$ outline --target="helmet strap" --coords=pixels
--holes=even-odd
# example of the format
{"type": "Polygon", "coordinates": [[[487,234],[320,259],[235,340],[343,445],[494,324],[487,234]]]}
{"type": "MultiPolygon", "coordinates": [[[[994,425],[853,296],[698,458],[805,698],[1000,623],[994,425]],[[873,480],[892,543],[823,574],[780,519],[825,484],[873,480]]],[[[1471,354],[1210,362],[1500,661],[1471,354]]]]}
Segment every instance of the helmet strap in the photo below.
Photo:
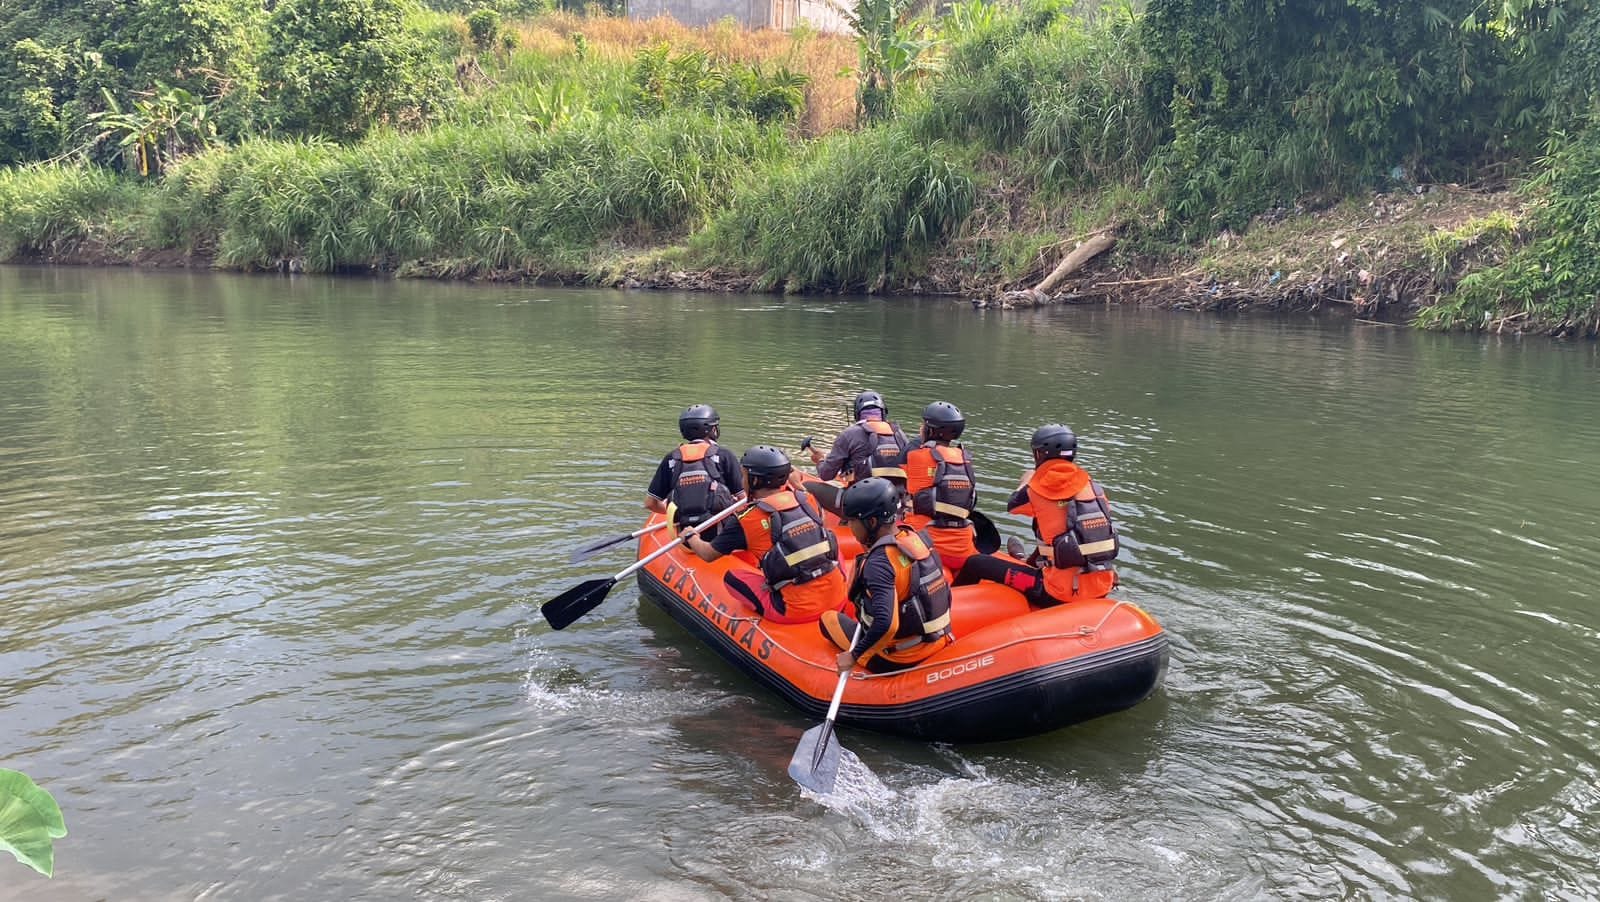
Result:
{"type": "MultiPolygon", "coordinates": [[[[861,518],[861,521],[866,530],[872,542],[882,537],[886,527],[884,518],[880,517],[872,517],[868,518],[861,518]]],[[[889,525],[892,525],[892,519],[889,525]]]]}

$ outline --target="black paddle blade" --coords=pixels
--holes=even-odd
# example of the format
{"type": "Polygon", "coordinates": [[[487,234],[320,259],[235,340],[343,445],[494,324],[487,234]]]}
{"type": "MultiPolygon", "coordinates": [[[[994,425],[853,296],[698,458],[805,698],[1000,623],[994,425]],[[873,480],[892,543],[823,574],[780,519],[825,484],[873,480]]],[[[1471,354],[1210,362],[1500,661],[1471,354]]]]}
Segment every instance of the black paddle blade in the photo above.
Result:
{"type": "Polygon", "coordinates": [[[803,489],[826,510],[837,515],[842,515],[842,497],[843,487],[832,483],[808,478],[803,481],[803,489]]]}
{"type": "Polygon", "coordinates": [[[998,551],[1002,545],[1002,540],[998,529],[990,518],[976,510],[969,515],[974,528],[974,544],[981,553],[992,554],[998,551]]]}
{"type": "Polygon", "coordinates": [[[615,577],[585,581],[541,606],[541,613],[553,629],[562,630],[599,605],[618,581],[615,577]]]}
{"type": "Polygon", "coordinates": [[[633,534],[628,534],[591,543],[574,550],[570,557],[570,563],[576,564],[591,557],[600,552],[625,543],[634,538],[633,534]]]}
{"type": "Polygon", "coordinates": [[[819,794],[831,794],[836,781],[840,764],[842,747],[834,734],[831,720],[805,731],[795,750],[788,768],[788,773],[798,784],[819,794]]]}

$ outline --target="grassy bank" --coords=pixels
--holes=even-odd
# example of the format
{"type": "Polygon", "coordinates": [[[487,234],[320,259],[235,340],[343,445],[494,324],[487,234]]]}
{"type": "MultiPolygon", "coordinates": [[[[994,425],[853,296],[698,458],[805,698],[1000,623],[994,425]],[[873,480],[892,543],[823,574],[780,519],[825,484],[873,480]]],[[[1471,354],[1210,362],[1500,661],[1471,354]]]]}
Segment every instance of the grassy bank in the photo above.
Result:
{"type": "MultiPolygon", "coordinates": [[[[1457,117],[1445,135],[1424,117],[1394,119],[1364,144],[1346,140],[1364,108],[1269,117],[1216,87],[1185,86],[1188,21],[1106,3],[1089,16],[1048,0],[1011,5],[962,4],[937,23],[890,23],[919,55],[898,72],[893,114],[856,124],[869,44],[842,37],[551,14],[513,23],[430,14],[420,18],[440,55],[454,54],[454,89],[416,109],[343,136],[247,136],[171,152],[151,177],[84,159],[0,170],[0,259],[196,266],[792,291],[944,292],[989,304],[1107,301],[1213,308],[1343,309],[1356,317],[1453,329],[1527,330],[1595,335],[1600,271],[1591,266],[1600,140],[1582,128],[1541,155],[1515,156],[1511,142],[1487,139],[1499,122],[1457,117]],[[1042,294],[1027,294],[1085,237],[1114,235],[1115,246],[1042,294]],[[1445,173],[1494,190],[1438,183],[1445,173]]],[[[1508,67],[1503,47],[1469,34],[1439,46],[1508,67]]],[[[1383,11],[1344,23],[1344,40],[1367,40],[1386,27],[1383,11]]],[[[1494,98],[1458,96],[1428,81],[1431,102],[1465,110],[1494,98]]],[[[1339,40],[1329,40],[1330,66],[1345,61],[1339,40]]],[[[1309,95],[1327,86],[1296,68],[1309,95]]],[[[1419,31],[1395,40],[1417,42],[1442,40],[1419,31]]]]}

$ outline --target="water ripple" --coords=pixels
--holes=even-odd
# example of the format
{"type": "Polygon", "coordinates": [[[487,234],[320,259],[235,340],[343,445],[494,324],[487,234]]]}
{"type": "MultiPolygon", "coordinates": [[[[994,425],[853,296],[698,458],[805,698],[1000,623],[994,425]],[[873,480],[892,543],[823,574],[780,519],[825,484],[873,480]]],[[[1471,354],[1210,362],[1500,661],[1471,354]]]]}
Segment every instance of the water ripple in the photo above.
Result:
{"type": "Polygon", "coordinates": [[[1600,666],[1592,561],[1600,559],[1600,489],[1582,476],[1600,434],[1597,356],[1580,348],[1254,320],[1079,309],[984,316],[936,303],[667,295],[118,273],[115,289],[91,272],[0,269],[0,680],[0,726],[9,759],[53,788],[74,832],[58,846],[58,876],[29,899],[836,898],[842,885],[900,898],[1592,897],[1600,710],[1588,679],[1600,666]],[[1003,512],[1037,424],[1065,420],[1081,435],[1081,460],[1106,487],[1125,539],[1121,590],[1168,626],[1173,659],[1163,690],[1130,712],[1024,742],[954,749],[843,731],[849,764],[833,797],[801,794],[784,769],[808,722],[691,640],[626,582],[583,621],[557,634],[538,621],[538,604],[582,580],[621,570],[631,549],[570,565],[572,546],[636,528],[645,486],[688,403],[716,403],[729,447],[828,439],[846,424],[848,398],[866,386],[883,391],[903,425],[937,397],[965,411],[983,508],[1011,536],[1028,528],[1003,512]],[[897,335],[864,357],[837,336],[897,335]]]}

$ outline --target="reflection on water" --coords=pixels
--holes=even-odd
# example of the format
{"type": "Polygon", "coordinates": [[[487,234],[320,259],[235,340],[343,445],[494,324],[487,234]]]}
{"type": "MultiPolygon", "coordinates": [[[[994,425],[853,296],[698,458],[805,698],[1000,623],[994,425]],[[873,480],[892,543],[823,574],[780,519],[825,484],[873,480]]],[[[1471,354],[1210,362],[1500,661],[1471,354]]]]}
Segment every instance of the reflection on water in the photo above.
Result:
{"type": "Polygon", "coordinates": [[[1600,486],[1590,474],[1600,423],[1596,348],[1289,320],[1078,309],[981,314],[942,302],[804,300],[0,267],[0,760],[51,787],[68,814],[54,882],[13,871],[0,885],[3,899],[837,898],[842,886],[877,897],[1136,898],[1281,896],[1592,897],[1596,887],[1597,610],[1591,569],[1600,554],[1600,486]],[[537,604],[577,582],[624,567],[628,549],[572,567],[573,544],[633,529],[649,473],[674,438],[676,412],[691,401],[717,404],[729,446],[829,435],[844,425],[846,400],[864,386],[881,389],[902,421],[936,398],[966,411],[985,509],[995,513],[1027,461],[1026,436],[1042,421],[1071,422],[1124,525],[1126,594],[1165,622],[1175,643],[1166,688],[1134,710],[1026,742],[950,749],[845,730],[850,759],[833,798],[806,796],[783,770],[807,720],[762,692],[621,585],[600,609],[560,634],[537,621],[537,604]]]}

